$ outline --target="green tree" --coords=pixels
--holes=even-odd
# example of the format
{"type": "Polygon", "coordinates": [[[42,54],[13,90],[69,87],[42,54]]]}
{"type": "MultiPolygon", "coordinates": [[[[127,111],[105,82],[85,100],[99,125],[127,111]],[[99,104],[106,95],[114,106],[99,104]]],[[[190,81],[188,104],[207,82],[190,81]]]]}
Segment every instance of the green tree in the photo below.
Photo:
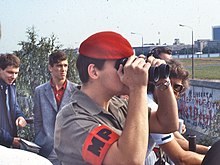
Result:
{"type": "Polygon", "coordinates": [[[28,40],[26,41],[22,41],[17,44],[21,46],[21,50],[17,52],[16,53],[21,60],[21,65],[18,79],[17,80],[17,86],[19,90],[17,90],[23,93],[23,94],[27,94],[33,96],[34,91],[35,87],[45,82],[49,79],[49,74],[47,69],[48,61],[48,55],[53,51],[60,49],[61,45],[55,45],[56,41],[56,37],[53,35],[49,38],[45,37],[41,37],[39,40],[34,27],[31,28],[27,30],[27,34],[28,40]]]}
{"type": "Polygon", "coordinates": [[[68,64],[69,64],[67,77],[68,79],[69,80],[75,83],[80,84],[80,81],[77,69],[76,68],[76,62],[78,54],[77,53],[78,49],[74,50],[75,49],[67,49],[65,50],[64,50],[68,56],[68,64]]]}

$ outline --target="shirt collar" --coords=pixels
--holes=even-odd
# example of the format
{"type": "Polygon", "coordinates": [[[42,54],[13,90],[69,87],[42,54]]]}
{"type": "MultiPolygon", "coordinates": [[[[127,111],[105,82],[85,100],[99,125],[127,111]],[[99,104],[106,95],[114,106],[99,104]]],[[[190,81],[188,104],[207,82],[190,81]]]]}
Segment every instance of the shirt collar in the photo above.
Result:
{"type": "MultiPolygon", "coordinates": [[[[66,79],[61,88],[62,89],[66,89],[67,84],[67,80],[66,79]]],[[[50,80],[50,84],[53,89],[55,89],[55,86],[52,80],[52,77],[50,80]]]]}
{"type": "MultiPolygon", "coordinates": [[[[1,78],[0,81],[0,87],[2,90],[6,88],[6,86],[10,86],[6,83],[5,84],[5,80],[4,82],[1,78]]],[[[13,81],[13,83],[14,83],[14,82],[13,81]]]]}
{"type": "Polygon", "coordinates": [[[5,85],[3,86],[7,85],[1,78],[0,80],[0,85],[5,85]]]}

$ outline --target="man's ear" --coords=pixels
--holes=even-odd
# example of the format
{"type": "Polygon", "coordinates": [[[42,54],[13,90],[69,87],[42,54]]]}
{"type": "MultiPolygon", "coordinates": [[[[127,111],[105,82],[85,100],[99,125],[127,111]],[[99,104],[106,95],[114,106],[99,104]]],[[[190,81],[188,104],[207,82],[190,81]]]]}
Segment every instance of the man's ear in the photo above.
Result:
{"type": "Polygon", "coordinates": [[[48,65],[48,69],[51,74],[51,72],[52,66],[50,65],[48,65]]]}
{"type": "Polygon", "coordinates": [[[98,71],[94,64],[89,64],[88,69],[88,74],[91,79],[97,79],[98,77],[98,71]]]}

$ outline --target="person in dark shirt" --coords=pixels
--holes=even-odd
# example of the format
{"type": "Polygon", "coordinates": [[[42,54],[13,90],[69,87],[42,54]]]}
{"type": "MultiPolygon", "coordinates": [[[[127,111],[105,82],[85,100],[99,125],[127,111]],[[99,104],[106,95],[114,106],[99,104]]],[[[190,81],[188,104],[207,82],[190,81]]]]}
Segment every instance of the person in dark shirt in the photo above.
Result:
{"type": "Polygon", "coordinates": [[[12,54],[4,54],[0,55],[0,145],[2,145],[8,147],[12,147],[19,148],[20,146],[20,139],[17,135],[17,126],[20,127],[25,127],[27,123],[21,110],[17,102],[15,81],[18,75],[20,64],[20,60],[16,55],[12,54]]]}

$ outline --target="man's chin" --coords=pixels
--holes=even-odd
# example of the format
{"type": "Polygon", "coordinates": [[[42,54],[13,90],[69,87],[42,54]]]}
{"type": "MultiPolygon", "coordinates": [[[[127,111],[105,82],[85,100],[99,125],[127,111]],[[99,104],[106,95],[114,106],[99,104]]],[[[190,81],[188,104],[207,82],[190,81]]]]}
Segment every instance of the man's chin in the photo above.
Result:
{"type": "Polygon", "coordinates": [[[61,80],[66,80],[66,76],[64,76],[59,79],[61,80]]]}
{"type": "Polygon", "coordinates": [[[6,82],[7,83],[5,84],[12,85],[14,81],[10,81],[6,82]]]}

